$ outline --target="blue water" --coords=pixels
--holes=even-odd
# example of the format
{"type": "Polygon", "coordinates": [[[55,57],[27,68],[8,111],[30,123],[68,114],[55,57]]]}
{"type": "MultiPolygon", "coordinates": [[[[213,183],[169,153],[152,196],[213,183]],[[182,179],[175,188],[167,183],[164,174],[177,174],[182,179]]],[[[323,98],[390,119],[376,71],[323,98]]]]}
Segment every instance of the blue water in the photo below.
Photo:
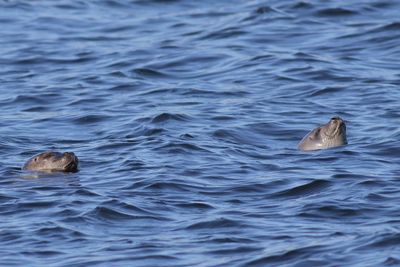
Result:
{"type": "Polygon", "coordinates": [[[329,1],[254,0],[250,1],[108,0],[78,1],[0,1],[0,152],[0,266],[332,266],[400,266],[400,15],[400,2],[395,0],[329,1]],[[309,130],[328,121],[333,116],[340,116],[347,122],[349,144],[344,147],[305,153],[297,150],[297,144],[309,130]],[[46,150],[74,151],[80,160],[80,172],[71,174],[60,173],[36,175],[21,171],[21,167],[30,156],[46,150]]]}

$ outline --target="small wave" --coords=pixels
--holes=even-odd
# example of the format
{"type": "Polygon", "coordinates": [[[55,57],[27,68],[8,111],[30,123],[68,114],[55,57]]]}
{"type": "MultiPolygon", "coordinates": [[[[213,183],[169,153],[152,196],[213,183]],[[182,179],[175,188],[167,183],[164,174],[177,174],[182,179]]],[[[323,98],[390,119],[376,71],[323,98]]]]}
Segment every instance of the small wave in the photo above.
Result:
{"type": "Polygon", "coordinates": [[[237,118],[233,116],[223,115],[218,115],[220,116],[215,116],[211,118],[212,120],[219,121],[227,121],[234,120],[237,118]]]}
{"type": "Polygon", "coordinates": [[[33,202],[21,202],[17,204],[18,208],[16,209],[22,209],[20,210],[27,209],[31,210],[33,209],[44,208],[48,208],[53,207],[57,205],[56,202],[52,201],[37,201],[33,202]]]}
{"type": "Polygon", "coordinates": [[[242,245],[233,248],[229,248],[221,249],[223,248],[215,249],[211,250],[207,252],[209,254],[223,256],[227,257],[230,255],[236,255],[240,254],[253,253],[257,251],[260,252],[262,252],[263,248],[262,247],[252,246],[246,246],[242,245]]]}
{"type": "Polygon", "coordinates": [[[23,95],[19,95],[13,99],[12,102],[12,103],[19,104],[38,104],[43,105],[47,103],[46,96],[42,95],[37,96],[23,95]]]}
{"type": "Polygon", "coordinates": [[[219,11],[209,10],[206,12],[198,12],[189,14],[190,17],[195,18],[206,18],[223,17],[228,16],[234,14],[230,12],[219,11]]]}
{"type": "Polygon", "coordinates": [[[129,2],[114,0],[104,0],[100,2],[102,5],[103,3],[106,8],[128,8],[130,7],[129,2]]]}
{"type": "Polygon", "coordinates": [[[91,212],[86,214],[86,216],[91,217],[93,217],[97,219],[111,221],[119,221],[136,219],[137,220],[165,220],[165,219],[159,216],[140,215],[132,214],[125,212],[120,211],[109,207],[102,206],[98,206],[91,212]]]}
{"type": "Polygon", "coordinates": [[[206,67],[209,68],[216,65],[218,66],[222,60],[229,57],[225,54],[213,54],[208,54],[201,55],[197,54],[191,54],[186,56],[182,56],[175,59],[170,59],[151,65],[160,70],[170,70],[181,75],[184,73],[191,73],[199,69],[202,69],[206,67]]]}
{"type": "Polygon", "coordinates": [[[272,195],[279,197],[292,197],[307,196],[317,194],[331,186],[332,184],[331,182],[324,180],[313,180],[311,182],[285,190],[281,191],[272,195]]]}
{"type": "Polygon", "coordinates": [[[74,100],[67,105],[76,106],[83,106],[87,105],[87,106],[95,104],[102,103],[106,101],[106,99],[98,97],[96,98],[84,98],[76,100],[74,100]]]}
{"type": "MultiPolygon", "coordinates": [[[[287,140],[294,139],[298,137],[298,134],[282,122],[261,122],[263,123],[258,123],[246,125],[251,129],[252,132],[262,135],[263,139],[265,140],[267,136],[272,137],[279,140],[281,139],[283,140],[287,140]]],[[[265,142],[267,141],[262,141],[265,142]]]]}
{"type": "Polygon", "coordinates": [[[93,212],[93,214],[97,217],[99,217],[105,219],[115,220],[119,220],[134,219],[136,216],[118,211],[108,207],[100,206],[98,207],[97,206],[93,212]]]}
{"type": "MultiPolygon", "coordinates": [[[[144,125],[140,125],[132,130],[133,132],[124,136],[127,140],[125,142],[135,143],[138,142],[134,139],[136,138],[146,136],[148,137],[153,136],[158,136],[165,132],[166,130],[167,129],[157,127],[153,128],[154,127],[148,127],[144,125]]],[[[148,118],[142,118],[138,121],[145,122],[151,119],[148,118]]]]}
{"type": "Polygon", "coordinates": [[[164,78],[169,77],[169,76],[159,71],[154,70],[149,68],[137,68],[132,71],[140,76],[152,78],[164,78]]]}
{"type": "Polygon", "coordinates": [[[380,28],[381,30],[385,30],[396,31],[400,30],[400,22],[392,22],[394,23],[390,23],[380,28]]]}
{"type": "Polygon", "coordinates": [[[345,88],[341,87],[326,87],[324,88],[315,90],[312,94],[311,92],[311,96],[318,96],[325,95],[329,95],[342,92],[345,88]]]}
{"type": "Polygon", "coordinates": [[[190,143],[184,142],[186,143],[180,142],[169,142],[169,143],[158,148],[156,149],[160,149],[169,153],[183,154],[193,152],[197,152],[195,151],[202,152],[209,152],[208,150],[201,147],[197,145],[190,143]]]}
{"type": "Polygon", "coordinates": [[[273,21],[273,19],[283,19],[290,18],[289,14],[281,10],[274,7],[268,6],[262,6],[254,8],[252,12],[242,20],[242,22],[246,22],[251,21],[255,19],[261,18],[262,20],[266,19],[270,21],[273,21]]]}
{"type": "Polygon", "coordinates": [[[153,118],[151,122],[154,123],[159,123],[169,121],[171,120],[176,121],[186,121],[190,119],[190,117],[186,115],[182,114],[163,113],[162,113],[160,114],[159,114],[154,117],[153,118]]]}
{"type": "Polygon", "coordinates": [[[48,107],[40,106],[35,106],[37,107],[32,107],[23,109],[22,111],[25,112],[44,112],[49,111],[49,108],[48,107]]]}
{"type": "Polygon", "coordinates": [[[201,40],[218,39],[222,39],[237,38],[239,37],[247,34],[247,32],[239,28],[233,27],[227,27],[227,28],[216,31],[213,32],[199,38],[201,40]]]}
{"type": "Polygon", "coordinates": [[[263,7],[259,7],[254,11],[256,12],[254,13],[263,14],[271,12],[275,12],[276,11],[272,8],[268,6],[261,6],[263,7]]]}
{"type": "Polygon", "coordinates": [[[17,59],[13,61],[14,64],[21,65],[27,65],[43,63],[44,62],[42,57],[34,56],[29,56],[24,58],[22,57],[17,59]]]}
{"type": "Polygon", "coordinates": [[[214,208],[213,206],[206,203],[198,202],[192,202],[190,203],[182,203],[175,205],[178,207],[185,209],[205,210],[215,209],[214,208]]]}
{"type": "Polygon", "coordinates": [[[318,262],[319,264],[315,265],[317,262],[318,261],[311,261],[305,260],[302,265],[299,259],[304,259],[308,258],[316,254],[321,248],[321,246],[310,246],[301,248],[294,249],[290,249],[281,253],[276,253],[275,255],[271,255],[263,256],[257,259],[249,261],[242,266],[268,266],[272,265],[273,266],[277,266],[284,263],[289,263],[294,260],[296,261],[296,266],[325,266],[328,265],[328,262],[322,262],[324,264],[320,265],[321,261],[318,262]]]}
{"type": "Polygon", "coordinates": [[[154,182],[149,185],[143,186],[143,189],[150,191],[171,191],[186,192],[190,192],[197,191],[200,187],[180,182],[174,182],[170,181],[168,182],[154,182]]]}
{"type": "Polygon", "coordinates": [[[23,58],[13,61],[14,64],[22,65],[26,65],[47,64],[79,64],[89,62],[95,60],[95,58],[93,57],[86,56],[82,57],[66,58],[51,58],[47,57],[31,56],[32,57],[23,58]]]}
{"type": "Polygon", "coordinates": [[[337,219],[340,218],[342,219],[346,217],[357,217],[361,215],[365,212],[371,212],[364,209],[358,208],[350,208],[333,204],[326,205],[314,204],[310,204],[303,207],[303,211],[297,215],[302,217],[319,218],[333,218],[337,219]]]}
{"type": "Polygon", "coordinates": [[[212,239],[207,239],[207,242],[211,242],[217,244],[233,244],[237,243],[239,244],[254,243],[255,241],[255,240],[248,238],[243,238],[230,236],[228,237],[223,237],[225,238],[218,237],[210,238],[212,239]]]}
{"type": "Polygon", "coordinates": [[[238,131],[240,130],[226,129],[218,129],[211,134],[214,138],[222,140],[229,143],[240,144],[253,145],[260,146],[258,145],[262,145],[264,146],[266,142],[263,138],[263,137],[248,131],[249,130],[238,131]]]}
{"type": "Polygon", "coordinates": [[[54,5],[58,8],[66,10],[80,10],[84,9],[88,7],[88,4],[86,2],[74,1],[73,2],[69,2],[57,3],[54,5]]]}
{"type": "Polygon", "coordinates": [[[6,203],[6,202],[11,200],[15,200],[18,198],[14,197],[1,194],[0,195],[0,200],[2,203],[6,203]]]}
{"type": "Polygon", "coordinates": [[[382,33],[386,31],[396,31],[400,30],[400,22],[392,22],[387,24],[381,25],[365,33],[367,34],[378,33],[382,33]]]}
{"type": "Polygon", "coordinates": [[[398,246],[398,245],[400,242],[400,234],[398,233],[384,233],[386,234],[381,234],[378,236],[376,236],[375,240],[372,241],[361,248],[363,249],[367,249],[365,248],[372,249],[381,249],[387,247],[393,247],[398,246]]]}
{"type": "Polygon", "coordinates": [[[250,185],[243,185],[234,187],[229,190],[232,193],[236,192],[243,193],[261,193],[265,192],[265,188],[268,188],[268,185],[264,184],[252,184],[250,185]]]}
{"type": "Polygon", "coordinates": [[[188,140],[195,138],[195,136],[191,134],[187,133],[183,133],[185,134],[181,134],[180,137],[181,139],[188,140]]]}
{"type": "MultiPolygon", "coordinates": [[[[120,84],[115,86],[114,86],[109,89],[110,91],[117,92],[130,92],[134,90],[136,86],[133,84],[120,84]]],[[[126,75],[122,73],[120,74],[123,75],[119,77],[126,77],[126,75]]]]}
{"type": "Polygon", "coordinates": [[[74,118],[74,123],[79,124],[85,125],[88,124],[92,124],[102,122],[107,120],[111,118],[110,116],[97,114],[93,114],[91,115],[87,115],[81,116],[75,119],[74,118]]]}
{"type": "Polygon", "coordinates": [[[143,133],[144,136],[158,136],[165,132],[165,129],[161,128],[148,128],[150,129],[146,129],[143,133]]]}
{"type": "Polygon", "coordinates": [[[375,193],[371,193],[366,197],[369,201],[378,202],[383,202],[388,200],[388,198],[380,194],[375,193]]]}
{"type": "Polygon", "coordinates": [[[310,9],[314,7],[314,5],[312,3],[304,1],[300,1],[295,3],[291,6],[291,8],[296,9],[310,9]]]}
{"type": "Polygon", "coordinates": [[[146,164],[143,161],[135,159],[126,159],[123,163],[123,165],[129,167],[130,170],[136,170],[145,168],[146,164]]]}
{"type": "Polygon", "coordinates": [[[122,35],[118,37],[113,37],[109,35],[105,35],[101,33],[96,34],[98,35],[86,36],[88,35],[78,36],[73,36],[61,37],[58,39],[59,43],[66,43],[74,41],[91,42],[105,42],[122,41],[126,41],[128,38],[122,35]]]}
{"type": "Polygon", "coordinates": [[[383,263],[384,265],[389,266],[399,266],[400,264],[400,259],[398,258],[392,257],[388,257],[383,263]]]}
{"type": "Polygon", "coordinates": [[[100,195],[87,189],[81,188],[77,189],[74,193],[74,194],[85,197],[99,197],[100,195]]]}
{"type": "Polygon", "coordinates": [[[62,237],[68,238],[75,237],[73,238],[78,238],[83,236],[85,235],[81,232],[76,230],[72,230],[64,227],[58,226],[48,226],[42,227],[34,232],[39,235],[42,236],[47,236],[50,238],[64,238],[62,237]]]}
{"type": "Polygon", "coordinates": [[[155,216],[156,214],[152,212],[145,209],[139,207],[135,205],[120,201],[121,200],[115,199],[111,199],[113,200],[106,201],[101,204],[104,206],[110,206],[120,209],[118,210],[122,210],[125,212],[131,213],[133,212],[142,215],[150,215],[155,216]]]}
{"type": "Polygon", "coordinates": [[[208,220],[210,221],[205,221],[194,223],[186,227],[185,229],[190,230],[212,229],[228,228],[243,227],[243,225],[237,221],[224,218],[218,218],[220,219],[208,220]]]}
{"type": "Polygon", "coordinates": [[[326,9],[322,9],[316,12],[317,15],[321,16],[332,17],[345,16],[349,16],[358,14],[358,12],[349,9],[341,8],[324,8],[326,9]]]}

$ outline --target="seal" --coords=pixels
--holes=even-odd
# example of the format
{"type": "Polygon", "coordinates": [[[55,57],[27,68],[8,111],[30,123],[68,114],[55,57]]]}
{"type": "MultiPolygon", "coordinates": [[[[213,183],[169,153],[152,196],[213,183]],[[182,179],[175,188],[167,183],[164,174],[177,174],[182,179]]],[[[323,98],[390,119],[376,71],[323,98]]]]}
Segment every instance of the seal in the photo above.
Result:
{"type": "Polygon", "coordinates": [[[47,151],[34,156],[28,160],[25,164],[22,169],[32,171],[55,172],[78,172],[78,162],[79,164],[78,158],[75,154],[71,152],[67,152],[63,153],[51,151],[47,151]]]}
{"type": "Polygon", "coordinates": [[[343,120],[339,117],[332,117],[328,123],[314,129],[303,138],[300,142],[298,146],[299,149],[304,151],[325,149],[345,145],[347,144],[346,130],[346,126],[343,120]]]}

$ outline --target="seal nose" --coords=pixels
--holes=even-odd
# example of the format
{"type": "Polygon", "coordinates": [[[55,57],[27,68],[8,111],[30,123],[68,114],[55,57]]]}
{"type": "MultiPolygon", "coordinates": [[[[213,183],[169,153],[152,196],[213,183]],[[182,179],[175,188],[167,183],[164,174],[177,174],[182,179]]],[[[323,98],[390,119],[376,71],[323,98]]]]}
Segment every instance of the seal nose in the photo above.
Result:
{"type": "Polygon", "coordinates": [[[337,117],[332,117],[331,120],[332,122],[336,122],[343,123],[344,122],[341,118],[336,116],[337,117]]]}

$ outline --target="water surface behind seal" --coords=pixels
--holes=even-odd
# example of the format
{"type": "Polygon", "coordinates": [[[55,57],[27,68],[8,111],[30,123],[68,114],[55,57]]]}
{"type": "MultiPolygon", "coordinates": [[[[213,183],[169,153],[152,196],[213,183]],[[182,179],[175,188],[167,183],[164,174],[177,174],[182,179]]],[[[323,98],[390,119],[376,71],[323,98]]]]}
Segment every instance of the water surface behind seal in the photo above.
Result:
{"type": "Polygon", "coordinates": [[[1,174],[0,201],[0,266],[379,266],[400,264],[400,207],[400,132],[399,128],[400,108],[400,33],[399,2],[382,0],[348,1],[119,1],[0,1],[0,103],[2,108],[0,126],[1,174]],[[347,125],[349,146],[310,153],[296,150],[297,142],[310,130],[335,115],[345,118],[347,125]],[[80,173],[36,175],[23,172],[19,169],[31,155],[49,149],[75,152],[81,160],[80,173]]]}

